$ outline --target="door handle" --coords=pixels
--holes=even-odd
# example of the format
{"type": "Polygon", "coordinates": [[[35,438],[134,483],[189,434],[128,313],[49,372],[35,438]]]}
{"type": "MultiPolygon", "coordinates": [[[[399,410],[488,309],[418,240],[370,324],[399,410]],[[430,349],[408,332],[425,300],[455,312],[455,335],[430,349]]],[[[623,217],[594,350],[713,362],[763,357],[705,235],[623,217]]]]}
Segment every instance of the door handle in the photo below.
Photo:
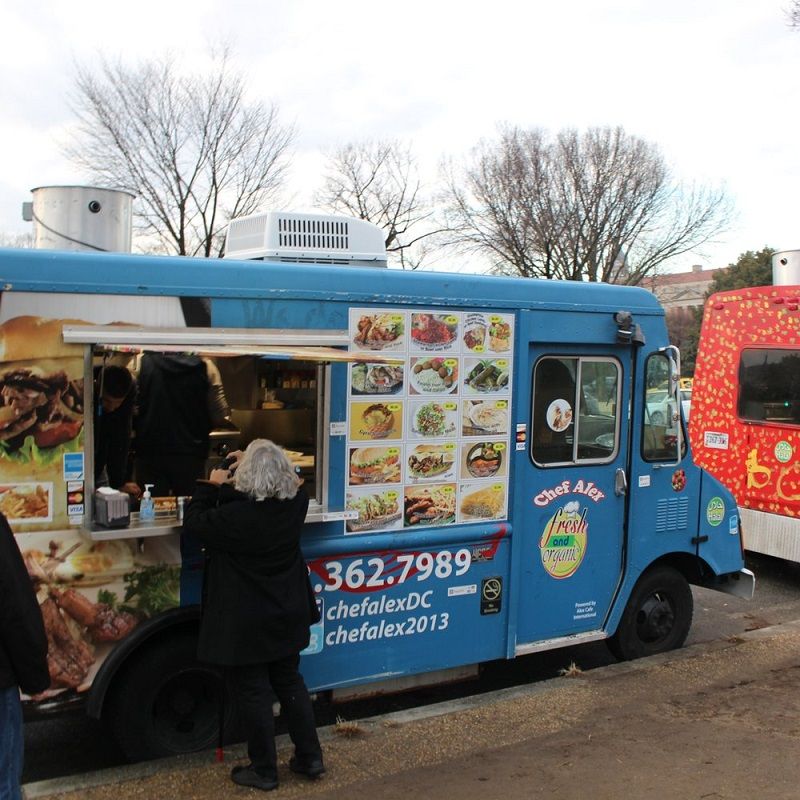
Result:
{"type": "Polygon", "coordinates": [[[617,468],[615,474],[615,483],[614,490],[616,496],[623,496],[627,494],[628,487],[626,474],[624,469],[620,468],[617,468]]]}

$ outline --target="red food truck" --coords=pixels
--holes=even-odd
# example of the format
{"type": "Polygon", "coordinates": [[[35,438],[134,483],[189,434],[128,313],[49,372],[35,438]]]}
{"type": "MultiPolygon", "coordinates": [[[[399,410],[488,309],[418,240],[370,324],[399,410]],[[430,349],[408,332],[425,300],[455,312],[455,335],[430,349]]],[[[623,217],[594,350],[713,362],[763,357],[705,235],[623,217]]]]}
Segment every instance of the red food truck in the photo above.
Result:
{"type": "Polygon", "coordinates": [[[800,250],[777,252],[773,257],[773,277],[775,285],[723,292],[712,295],[706,302],[694,377],[690,435],[695,461],[732,489],[740,509],[745,549],[800,562],[800,348],[800,250]]]}

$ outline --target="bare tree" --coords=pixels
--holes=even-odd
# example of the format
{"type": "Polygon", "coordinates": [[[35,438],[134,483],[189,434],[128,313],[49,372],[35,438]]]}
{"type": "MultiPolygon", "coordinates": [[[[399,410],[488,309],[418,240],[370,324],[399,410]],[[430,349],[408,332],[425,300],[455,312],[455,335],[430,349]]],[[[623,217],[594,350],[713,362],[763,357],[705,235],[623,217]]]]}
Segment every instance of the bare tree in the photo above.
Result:
{"type": "Polygon", "coordinates": [[[792,0],[792,1],[787,11],[788,19],[790,27],[796,30],[800,29],[800,0],[792,0]]]}
{"type": "Polygon", "coordinates": [[[404,268],[414,269],[420,266],[429,250],[423,242],[439,232],[433,222],[433,211],[424,193],[417,166],[410,147],[394,140],[377,141],[366,140],[347,144],[331,152],[323,185],[315,197],[316,204],[335,213],[350,215],[371,222],[384,230],[386,251],[404,268]]]}
{"type": "Polygon", "coordinates": [[[511,127],[502,129],[496,141],[482,141],[473,151],[470,162],[459,168],[451,162],[444,167],[446,214],[452,244],[487,255],[497,273],[536,277],[628,283],[635,284],[667,260],[702,246],[725,228],[731,209],[724,191],[676,185],[657,147],[618,128],[592,128],[583,133],[567,128],[553,137],[539,129],[527,130],[511,127]]]}
{"type": "Polygon", "coordinates": [[[134,206],[137,230],[166,251],[184,255],[222,255],[225,228],[230,218],[251,213],[273,200],[282,187],[288,166],[288,151],[294,136],[293,129],[279,123],[277,107],[260,103],[246,104],[243,78],[231,69],[228,49],[213,55],[211,71],[206,76],[186,77],[171,57],[129,67],[102,58],[98,72],[78,66],[72,105],[80,121],[75,140],[66,148],[68,156],[101,185],[127,190],[137,195],[134,206]]]}
{"type": "Polygon", "coordinates": [[[18,233],[2,232],[0,235],[0,247],[15,248],[32,248],[34,243],[33,233],[18,233]]]}

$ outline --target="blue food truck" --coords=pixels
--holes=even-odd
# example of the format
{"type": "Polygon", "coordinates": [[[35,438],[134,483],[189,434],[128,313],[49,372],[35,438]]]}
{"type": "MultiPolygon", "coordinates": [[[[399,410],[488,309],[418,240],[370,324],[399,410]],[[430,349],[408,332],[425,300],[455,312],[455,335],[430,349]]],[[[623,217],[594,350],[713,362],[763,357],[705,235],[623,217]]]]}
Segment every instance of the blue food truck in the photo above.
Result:
{"type": "Polygon", "coordinates": [[[94,485],[96,378],[110,363],[130,366],[145,352],[192,354],[217,366],[231,411],[230,424],[210,433],[208,466],[257,437],[271,438],[287,450],[312,497],[302,543],[322,619],[314,628],[301,668],[312,691],[344,697],[463,677],[483,662],[604,639],[620,658],[636,658],[682,646],[692,622],[692,584],[750,597],[755,579],[744,567],[737,503],[717,480],[694,465],[680,412],[664,415],[663,390],[678,410],[679,356],[667,339],[663,308],[647,290],[622,286],[388,269],[381,265],[380,232],[362,221],[295,214],[268,214],[232,222],[225,260],[40,250],[0,250],[0,509],[10,521],[39,597],[50,644],[51,689],[25,704],[31,714],[84,703],[89,715],[106,718],[130,758],[199,750],[216,742],[219,677],[194,655],[203,561],[180,547],[183,497],[154,497],[155,519],[142,521],[119,492],[94,485]]]}

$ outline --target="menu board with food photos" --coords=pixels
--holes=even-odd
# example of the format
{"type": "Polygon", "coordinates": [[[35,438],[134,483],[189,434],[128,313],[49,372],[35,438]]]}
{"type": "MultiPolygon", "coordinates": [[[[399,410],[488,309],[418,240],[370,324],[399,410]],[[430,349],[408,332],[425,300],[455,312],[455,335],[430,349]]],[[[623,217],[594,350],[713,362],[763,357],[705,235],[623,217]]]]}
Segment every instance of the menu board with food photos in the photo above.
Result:
{"type": "Polygon", "coordinates": [[[359,308],[349,310],[350,350],[379,355],[381,359],[350,364],[348,378],[346,507],[359,516],[345,521],[347,534],[389,531],[507,518],[508,500],[514,314],[506,313],[411,309],[359,308]]]}

